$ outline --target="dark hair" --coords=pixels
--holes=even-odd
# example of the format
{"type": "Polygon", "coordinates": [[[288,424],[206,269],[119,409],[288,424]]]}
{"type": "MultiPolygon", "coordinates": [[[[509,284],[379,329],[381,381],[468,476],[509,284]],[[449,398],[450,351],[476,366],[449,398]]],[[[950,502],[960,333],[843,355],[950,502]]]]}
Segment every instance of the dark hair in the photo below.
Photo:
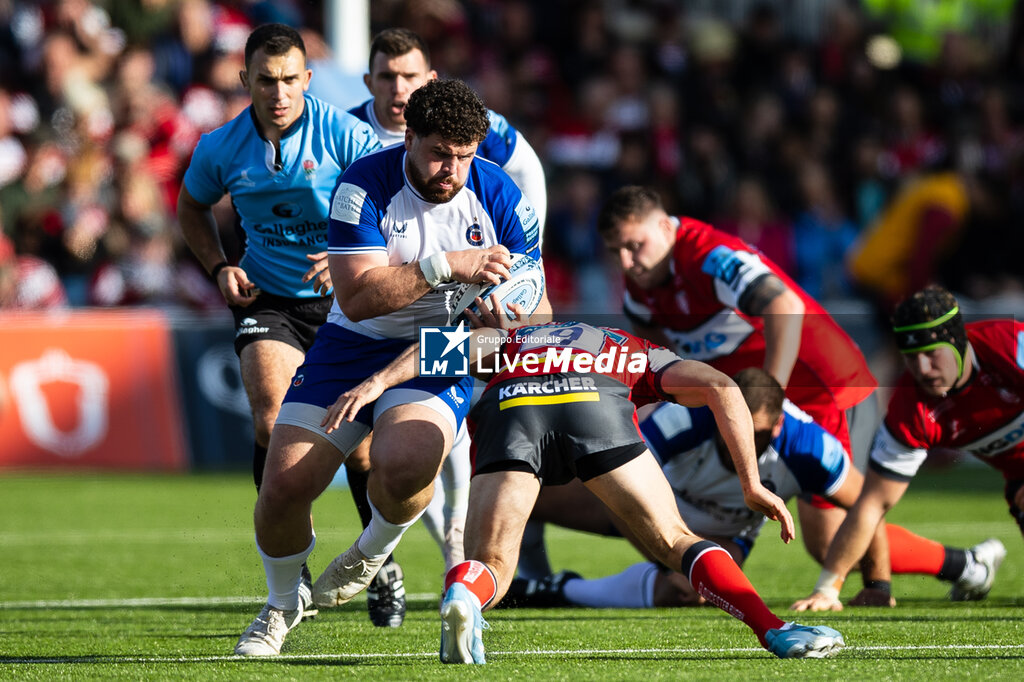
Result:
{"type": "Polygon", "coordinates": [[[487,136],[490,126],[488,111],[480,97],[462,81],[454,79],[430,80],[411,94],[404,112],[407,127],[421,138],[436,133],[445,140],[460,146],[479,143],[487,136]]]}
{"type": "Polygon", "coordinates": [[[942,344],[948,344],[956,353],[961,373],[968,345],[967,335],[962,313],[959,308],[956,298],[946,289],[937,285],[930,285],[925,288],[912,294],[898,304],[892,316],[892,324],[897,346],[902,353],[915,353],[930,349],[942,344]]]}
{"type": "Polygon", "coordinates": [[[605,201],[601,208],[597,218],[597,228],[600,234],[606,234],[615,230],[622,223],[632,219],[645,217],[652,211],[663,207],[660,196],[653,190],[647,187],[631,185],[622,187],[611,194],[605,201]]]}
{"type": "Polygon", "coordinates": [[[735,374],[733,379],[739,387],[749,409],[752,414],[766,408],[773,419],[777,419],[782,412],[785,393],[778,381],[765,370],[755,367],[749,367],[735,374]]]}
{"type": "Polygon", "coordinates": [[[306,49],[302,38],[298,31],[291,27],[280,23],[272,23],[259,26],[251,32],[246,42],[244,52],[245,68],[249,68],[252,58],[256,51],[262,49],[266,55],[271,56],[284,55],[293,48],[298,48],[302,53],[305,61],[306,49]]]}
{"type": "Polygon", "coordinates": [[[419,50],[422,54],[429,70],[430,64],[430,57],[429,50],[425,42],[417,33],[405,28],[389,28],[378,33],[372,40],[369,55],[369,69],[372,73],[374,57],[380,52],[390,57],[398,57],[406,54],[414,50],[419,50]]]}
{"type": "Polygon", "coordinates": [[[892,327],[900,327],[931,322],[945,315],[958,305],[956,298],[946,289],[937,285],[930,285],[925,288],[912,294],[903,300],[896,306],[892,318],[892,327]]]}

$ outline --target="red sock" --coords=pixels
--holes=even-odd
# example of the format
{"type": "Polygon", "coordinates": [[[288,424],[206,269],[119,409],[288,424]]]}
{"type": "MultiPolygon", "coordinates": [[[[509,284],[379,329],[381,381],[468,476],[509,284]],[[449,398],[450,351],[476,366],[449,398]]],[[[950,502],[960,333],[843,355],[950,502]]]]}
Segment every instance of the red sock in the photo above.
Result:
{"type": "Polygon", "coordinates": [[[742,621],[752,629],[763,646],[766,630],[780,627],[785,623],[771,612],[728,552],[713,542],[701,541],[690,547],[684,555],[682,562],[682,571],[696,591],[710,603],[742,621]]]}
{"type": "Polygon", "coordinates": [[[452,567],[445,576],[444,586],[445,594],[455,582],[462,583],[478,600],[481,608],[486,608],[496,594],[496,579],[490,568],[480,561],[468,560],[452,567]]]}
{"type": "Polygon", "coordinates": [[[917,535],[900,526],[887,524],[887,534],[889,545],[891,570],[893,574],[906,574],[911,573],[937,576],[942,568],[946,557],[946,549],[942,544],[917,535]]]}

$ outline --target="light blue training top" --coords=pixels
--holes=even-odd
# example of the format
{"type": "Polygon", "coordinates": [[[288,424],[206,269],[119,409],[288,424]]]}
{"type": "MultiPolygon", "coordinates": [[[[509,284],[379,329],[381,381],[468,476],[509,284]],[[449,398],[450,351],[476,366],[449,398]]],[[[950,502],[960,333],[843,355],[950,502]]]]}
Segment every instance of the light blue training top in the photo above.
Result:
{"type": "Polygon", "coordinates": [[[339,177],[356,159],[381,147],[380,142],[370,126],[344,111],[306,94],[303,114],[282,136],[279,155],[274,145],[263,137],[250,106],[231,121],[201,137],[184,178],[184,185],[191,196],[202,204],[213,205],[225,194],[230,194],[245,237],[245,253],[239,265],[262,291],[279,296],[293,298],[317,297],[312,282],[304,283],[300,280],[312,263],[304,256],[326,250],[328,221],[331,195],[339,177]]]}

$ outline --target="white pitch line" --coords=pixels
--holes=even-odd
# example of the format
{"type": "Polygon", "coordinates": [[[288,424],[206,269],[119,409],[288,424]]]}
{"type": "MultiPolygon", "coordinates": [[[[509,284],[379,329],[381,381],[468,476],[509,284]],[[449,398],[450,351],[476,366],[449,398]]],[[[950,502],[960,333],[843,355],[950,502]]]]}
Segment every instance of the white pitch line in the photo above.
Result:
{"type": "MultiPolygon", "coordinates": [[[[8,664],[131,663],[201,663],[222,661],[268,663],[279,661],[294,661],[356,659],[437,658],[437,651],[424,652],[334,653],[306,654],[287,654],[264,658],[243,657],[232,655],[161,657],[142,657],[107,655],[59,657],[31,657],[9,658],[0,662],[0,666],[8,664]]],[[[488,656],[580,656],[674,654],[734,654],[764,652],[762,648],[750,647],[716,648],[701,647],[697,648],[613,649],[535,650],[513,651],[488,651],[488,656]]],[[[907,652],[933,650],[1024,650],[1024,644],[992,645],[964,645],[853,646],[844,648],[844,652],[870,651],[907,652]]]]}
{"type": "MultiPolygon", "coordinates": [[[[0,610],[9,609],[60,609],[176,606],[230,605],[263,604],[266,597],[256,596],[228,596],[226,597],[187,597],[165,598],[93,599],[48,600],[32,600],[0,602],[0,610]]],[[[423,593],[407,594],[406,599],[413,602],[440,600],[440,592],[435,593],[423,593]]]]}

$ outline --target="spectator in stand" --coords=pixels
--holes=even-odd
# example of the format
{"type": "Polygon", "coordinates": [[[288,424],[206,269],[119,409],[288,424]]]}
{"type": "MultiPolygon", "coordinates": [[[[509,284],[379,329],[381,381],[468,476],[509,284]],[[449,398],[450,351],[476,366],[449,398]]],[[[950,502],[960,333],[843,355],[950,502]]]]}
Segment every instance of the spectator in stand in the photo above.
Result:
{"type": "Polygon", "coordinates": [[[13,243],[2,234],[2,225],[0,225],[0,310],[38,310],[64,307],[67,303],[66,294],[54,268],[46,262],[34,256],[16,254],[13,243]]]}
{"type": "Polygon", "coordinates": [[[735,236],[754,246],[787,273],[795,273],[795,249],[793,227],[778,215],[772,205],[765,187],[759,179],[754,177],[745,177],[738,182],[729,215],[716,223],[722,231],[735,236]]]}
{"type": "Polygon", "coordinates": [[[794,234],[796,246],[796,263],[795,280],[814,299],[840,298],[849,294],[850,289],[844,269],[835,265],[842,262],[845,254],[858,235],[856,226],[845,214],[833,187],[832,181],[823,165],[816,162],[806,162],[800,172],[799,183],[802,200],[802,209],[794,223],[794,234]]]}

